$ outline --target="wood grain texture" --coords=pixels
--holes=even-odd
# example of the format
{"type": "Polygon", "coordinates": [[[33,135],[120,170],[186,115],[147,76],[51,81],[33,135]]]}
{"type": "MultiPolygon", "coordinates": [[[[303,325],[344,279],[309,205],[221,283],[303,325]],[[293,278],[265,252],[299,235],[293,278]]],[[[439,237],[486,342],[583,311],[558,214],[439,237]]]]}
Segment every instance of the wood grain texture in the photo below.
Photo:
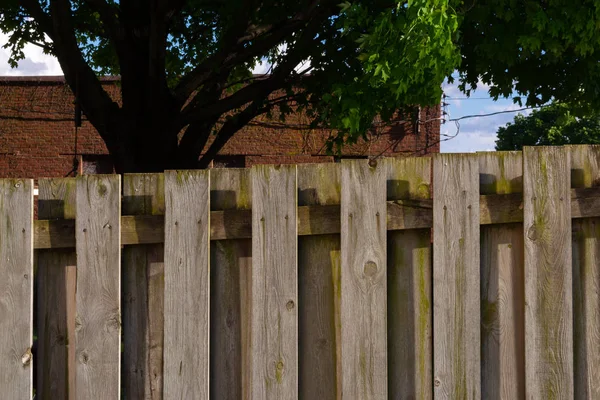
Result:
{"type": "Polygon", "coordinates": [[[252,219],[253,235],[252,239],[251,308],[251,399],[295,399],[298,395],[298,304],[297,281],[297,175],[296,166],[256,166],[251,169],[252,191],[252,219]]]}
{"type": "MultiPolygon", "coordinates": [[[[62,399],[75,399],[75,308],[76,286],[76,254],[74,249],[56,249],[54,250],[38,250],[37,257],[36,292],[38,346],[35,359],[37,379],[36,394],[39,398],[62,399]]],[[[73,177],[59,179],[39,179],[38,184],[39,189],[38,204],[38,217],[44,219],[68,219],[74,222],[76,209],[76,181],[73,177]]]]}
{"type": "Polygon", "coordinates": [[[120,175],[88,175],[78,177],[76,187],[76,242],[77,259],[76,326],[76,398],[85,398],[120,399],[121,314],[120,303],[121,276],[120,272],[121,262],[120,224],[121,198],[120,175]]]}
{"type": "MultiPolygon", "coordinates": [[[[574,391],[576,399],[596,399],[600,397],[600,333],[600,269],[600,218],[572,220],[573,236],[573,269],[574,355],[574,391]]],[[[600,186],[600,146],[569,146],[571,165],[571,188],[588,188],[600,186]]]]}
{"type": "Polygon", "coordinates": [[[526,397],[534,399],[572,399],[574,395],[573,378],[573,347],[572,274],[571,267],[572,257],[570,205],[569,189],[570,185],[570,160],[568,149],[557,147],[527,148],[523,150],[524,168],[524,213],[525,267],[525,341],[526,397]]]}
{"type": "MultiPolygon", "coordinates": [[[[432,270],[431,233],[429,229],[417,229],[419,230],[387,231],[387,253],[388,349],[389,397],[393,399],[432,399],[432,393],[432,290],[431,286],[432,270]]],[[[427,158],[385,159],[387,171],[387,200],[416,201],[431,201],[431,159],[427,158]]]]}
{"type": "MultiPolygon", "coordinates": [[[[211,301],[210,306],[210,333],[211,341],[210,364],[210,398],[217,400],[249,399],[248,368],[250,295],[250,281],[252,246],[251,240],[247,239],[211,241],[210,272],[211,301]]],[[[246,210],[251,219],[251,187],[249,169],[212,169],[211,174],[211,225],[214,211],[220,211],[225,220],[229,220],[229,215],[237,210],[246,210]]]]}
{"type": "Polygon", "coordinates": [[[30,399],[32,394],[32,375],[33,305],[33,180],[25,179],[0,179],[0,333],[0,391],[2,398],[13,399],[30,399]]]}
{"type": "MultiPolygon", "coordinates": [[[[156,400],[162,398],[162,385],[164,313],[164,249],[162,244],[141,244],[123,248],[122,286],[123,308],[123,390],[125,398],[130,399],[156,400]]],[[[165,210],[164,189],[164,174],[126,174],[123,183],[123,215],[163,215],[165,210]]]]}
{"type": "MultiPolygon", "coordinates": [[[[341,397],[341,380],[339,376],[341,357],[339,350],[340,322],[340,298],[335,294],[339,293],[340,265],[340,238],[338,234],[299,237],[298,250],[299,334],[299,398],[308,399],[337,399],[341,397]]],[[[298,206],[331,205],[340,204],[340,167],[335,164],[298,165],[298,206]]]]}
{"type": "Polygon", "coordinates": [[[433,210],[434,254],[433,284],[434,296],[434,398],[439,399],[480,399],[480,284],[479,280],[480,254],[479,208],[477,204],[479,197],[479,174],[478,161],[476,155],[450,154],[439,154],[434,157],[434,206],[433,210]]]}
{"type": "Polygon", "coordinates": [[[342,161],[341,219],[341,310],[342,398],[347,399],[384,399],[388,398],[387,349],[386,232],[386,168],[382,164],[372,168],[365,160],[342,161]]]}
{"type": "Polygon", "coordinates": [[[164,399],[207,399],[209,395],[209,301],[210,297],[209,282],[209,255],[210,181],[209,171],[165,171],[165,193],[166,209],[165,214],[164,299],[164,358],[163,377],[164,399]]]}
{"type": "MultiPolygon", "coordinates": [[[[481,372],[482,398],[489,399],[525,399],[524,321],[523,228],[521,223],[481,226],[481,324],[482,368],[481,372]]],[[[479,173],[480,193],[488,195],[501,194],[522,193],[523,171],[522,154],[518,152],[479,153],[479,173]]]]}

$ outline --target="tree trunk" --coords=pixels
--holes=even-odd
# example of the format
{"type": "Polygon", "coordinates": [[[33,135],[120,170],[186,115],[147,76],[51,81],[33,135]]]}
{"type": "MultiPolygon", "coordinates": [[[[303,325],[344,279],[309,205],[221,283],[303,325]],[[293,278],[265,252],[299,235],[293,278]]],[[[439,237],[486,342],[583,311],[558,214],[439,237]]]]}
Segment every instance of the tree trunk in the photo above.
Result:
{"type": "MultiPolygon", "coordinates": [[[[183,160],[178,159],[178,143],[177,134],[172,132],[173,121],[158,121],[149,113],[141,117],[134,117],[124,121],[112,130],[117,133],[117,140],[112,146],[106,143],[117,173],[152,173],[163,172],[169,169],[182,169],[184,165],[183,160]]],[[[186,168],[192,167],[191,163],[187,162],[186,168]]]]}

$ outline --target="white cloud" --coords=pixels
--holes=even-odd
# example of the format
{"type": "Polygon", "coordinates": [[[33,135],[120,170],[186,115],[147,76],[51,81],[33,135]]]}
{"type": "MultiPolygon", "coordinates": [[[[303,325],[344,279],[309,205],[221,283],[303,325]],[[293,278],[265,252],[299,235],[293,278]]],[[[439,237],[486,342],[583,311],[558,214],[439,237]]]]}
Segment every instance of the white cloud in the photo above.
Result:
{"type": "MultiPolygon", "coordinates": [[[[462,125],[457,136],[441,143],[441,152],[466,152],[489,151],[494,151],[495,147],[496,134],[487,129],[481,130],[463,130],[462,125]]],[[[446,135],[456,135],[457,129],[453,123],[449,123],[444,126],[442,130],[442,140],[443,140],[449,137],[446,135]]]]}
{"type": "Polygon", "coordinates": [[[7,43],[9,36],[0,32],[0,76],[14,76],[63,75],[62,70],[56,58],[50,55],[44,54],[41,48],[30,44],[26,45],[23,50],[25,54],[25,59],[21,60],[17,68],[13,68],[7,63],[10,56],[10,49],[1,48],[7,43]]]}

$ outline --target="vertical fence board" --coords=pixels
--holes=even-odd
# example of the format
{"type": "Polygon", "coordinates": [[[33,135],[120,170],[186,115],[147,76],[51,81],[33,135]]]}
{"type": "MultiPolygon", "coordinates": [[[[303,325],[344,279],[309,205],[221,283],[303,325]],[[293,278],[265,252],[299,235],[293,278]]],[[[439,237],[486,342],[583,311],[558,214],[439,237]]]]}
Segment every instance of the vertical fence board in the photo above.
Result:
{"type": "Polygon", "coordinates": [[[121,316],[120,305],[120,247],[120,220],[121,198],[120,175],[89,175],[77,178],[76,223],[77,277],[76,306],[76,388],[77,398],[120,399],[121,316]]]}
{"type": "MultiPolygon", "coordinates": [[[[574,355],[574,368],[575,384],[574,391],[576,399],[600,399],[600,331],[600,218],[588,218],[572,220],[573,238],[573,269],[574,355]]],[[[600,146],[569,146],[571,162],[571,186],[575,188],[594,187],[600,186],[600,146]]]]}
{"type": "MultiPolygon", "coordinates": [[[[240,239],[236,240],[211,241],[210,272],[211,303],[210,308],[210,332],[211,342],[210,365],[210,398],[216,400],[248,399],[248,359],[249,337],[250,276],[252,243],[250,239],[240,239]]],[[[225,210],[225,219],[228,210],[251,209],[250,169],[212,169],[211,174],[211,198],[210,203],[212,211],[225,210]]]]}
{"type": "Polygon", "coordinates": [[[573,372],[572,273],[571,268],[572,257],[570,203],[570,171],[569,153],[565,148],[555,147],[524,148],[524,228],[525,250],[525,327],[526,397],[538,399],[570,399],[574,397],[573,372]]]}
{"type": "Polygon", "coordinates": [[[2,397],[8,399],[30,399],[32,394],[32,356],[31,351],[33,336],[33,180],[25,179],[1,179],[0,184],[0,331],[0,392],[2,397]]]}
{"type": "Polygon", "coordinates": [[[387,333],[386,250],[386,168],[382,165],[372,167],[364,160],[342,162],[341,186],[341,318],[342,394],[345,399],[387,399],[387,333]]]}
{"type": "MultiPolygon", "coordinates": [[[[164,311],[164,244],[147,244],[145,245],[126,246],[123,250],[122,284],[123,312],[123,391],[126,399],[136,399],[153,400],[162,399],[163,335],[164,323],[163,319],[164,311]]],[[[165,204],[164,195],[164,174],[129,174],[124,176],[123,187],[123,215],[164,215],[165,204]]]]}
{"type": "Polygon", "coordinates": [[[251,317],[251,398],[256,399],[297,399],[298,379],[298,367],[297,254],[297,179],[296,166],[256,166],[251,169],[252,185],[252,252],[253,258],[251,280],[252,284],[251,289],[252,308],[251,317]]]}
{"type": "Polygon", "coordinates": [[[164,288],[165,292],[164,313],[164,358],[163,383],[165,400],[190,398],[206,400],[209,396],[209,280],[210,200],[209,196],[210,186],[209,171],[165,171],[165,247],[164,270],[165,277],[164,288]]]}
{"type": "MultiPolygon", "coordinates": [[[[431,231],[427,229],[401,231],[387,231],[388,315],[388,348],[389,397],[395,399],[431,399],[433,394],[432,385],[432,296],[431,286],[432,272],[431,231]]],[[[395,158],[385,160],[387,171],[387,200],[423,200],[430,199],[431,169],[431,158],[413,158],[403,159],[395,158]]]]}
{"type": "MultiPolygon", "coordinates": [[[[75,320],[76,254],[74,249],[37,250],[36,295],[36,312],[38,341],[36,363],[37,384],[36,393],[40,399],[75,399],[75,320]]],[[[75,219],[75,206],[76,181],[73,177],[59,179],[40,179],[38,183],[39,190],[38,203],[38,218],[43,219],[75,219]]]]}
{"type": "MultiPolygon", "coordinates": [[[[524,322],[523,226],[519,223],[512,224],[481,226],[481,295],[482,397],[492,399],[525,399],[524,322]]],[[[522,156],[520,152],[479,153],[480,193],[484,195],[518,193],[522,193],[523,171],[522,156]]],[[[492,210],[492,212],[503,212],[503,210],[492,210]]]]}
{"type": "MultiPolygon", "coordinates": [[[[336,295],[339,291],[340,245],[340,235],[299,236],[298,252],[299,330],[299,397],[306,399],[336,399],[341,397],[338,375],[340,370],[338,352],[340,330],[339,315],[340,300],[336,295]]],[[[298,206],[340,204],[340,170],[338,164],[315,164],[298,166],[298,206]]]]}
{"type": "Polygon", "coordinates": [[[479,274],[480,253],[479,210],[479,182],[477,157],[473,155],[449,154],[439,154],[434,157],[434,192],[433,215],[434,251],[433,285],[434,293],[434,393],[435,399],[480,399],[480,310],[479,295],[480,291],[479,274]]]}

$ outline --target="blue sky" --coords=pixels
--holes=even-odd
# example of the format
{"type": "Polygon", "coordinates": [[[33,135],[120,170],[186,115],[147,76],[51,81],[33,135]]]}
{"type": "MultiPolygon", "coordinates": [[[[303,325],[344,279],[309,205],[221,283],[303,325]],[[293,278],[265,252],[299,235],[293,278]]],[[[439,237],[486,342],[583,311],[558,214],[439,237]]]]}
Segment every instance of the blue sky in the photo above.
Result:
{"type": "MultiPolygon", "coordinates": [[[[494,150],[497,130],[499,126],[504,126],[507,122],[511,122],[518,113],[528,115],[532,110],[516,112],[511,112],[490,116],[471,118],[459,121],[458,136],[441,143],[441,152],[463,152],[490,151],[494,150]]],[[[445,119],[454,119],[469,115],[477,115],[516,110],[523,107],[513,103],[512,99],[501,99],[494,101],[488,95],[488,86],[480,82],[476,89],[469,98],[459,91],[456,82],[452,85],[445,83],[443,87],[446,96],[445,102],[449,105],[445,108],[448,113],[445,119]]],[[[447,122],[441,126],[442,141],[457,133],[457,127],[454,122],[447,122]]]]}
{"type": "MultiPolygon", "coordinates": [[[[508,113],[486,117],[480,117],[467,119],[460,121],[460,129],[457,136],[441,143],[441,152],[463,152],[486,151],[494,150],[497,128],[513,120],[516,113],[508,113]]],[[[443,87],[448,105],[445,109],[448,113],[447,119],[453,119],[468,115],[475,115],[514,110],[521,107],[512,103],[511,99],[502,99],[494,102],[488,95],[488,87],[481,82],[468,100],[457,88],[457,83],[450,85],[446,83],[443,87]]],[[[57,60],[51,56],[43,54],[40,48],[30,45],[26,46],[24,50],[26,58],[21,61],[17,69],[11,69],[7,62],[9,52],[1,47],[7,40],[7,36],[0,32],[0,76],[15,75],[62,75],[62,71],[57,60]]],[[[456,134],[457,128],[454,122],[447,122],[441,126],[442,140],[456,134]]],[[[257,73],[264,72],[268,66],[257,66],[257,73]]],[[[529,110],[522,112],[527,114],[529,110]]]]}

